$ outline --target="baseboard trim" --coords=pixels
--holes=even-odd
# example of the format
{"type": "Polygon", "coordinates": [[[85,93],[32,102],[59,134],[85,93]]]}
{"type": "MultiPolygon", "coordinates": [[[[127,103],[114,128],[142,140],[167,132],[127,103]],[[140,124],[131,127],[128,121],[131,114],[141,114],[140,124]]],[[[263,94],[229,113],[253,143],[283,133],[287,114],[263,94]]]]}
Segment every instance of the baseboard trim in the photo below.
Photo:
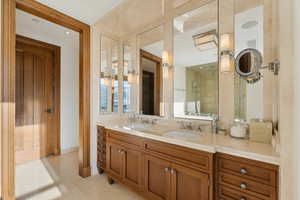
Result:
{"type": "Polygon", "coordinates": [[[79,146],[77,147],[73,147],[65,149],[62,149],[61,152],[62,156],[64,154],[75,152],[79,150],[79,146]]]}
{"type": "Polygon", "coordinates": [[[84,167],[86,168],[79,167],[79,174],[82,178],[86,178],[91,176],[91,168],[89,167],[84,167]]]}

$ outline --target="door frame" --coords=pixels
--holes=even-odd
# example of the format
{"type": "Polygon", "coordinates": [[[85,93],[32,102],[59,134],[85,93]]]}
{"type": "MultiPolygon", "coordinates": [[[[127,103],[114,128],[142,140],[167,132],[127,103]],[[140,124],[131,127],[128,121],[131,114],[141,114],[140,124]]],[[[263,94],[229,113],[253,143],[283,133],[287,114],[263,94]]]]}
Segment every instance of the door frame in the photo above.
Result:
{"type": "Polygon", "coordinates": [[[54,109],[55,111],[54,116],[54,120],[55,124],[54,133],[50,133],[55,135],[56,140],[50,142],[54,142],[52,149],[53,154],[51,155],[57,156],[61,154],[61,130],[60,132],[61,125],[60,118],[61,111],[60,107],[61,103],[61,72],[61,47],[55,45],[40,41],[30,38],[19,35],[16,35],[16,41],[25,44],[43,48],[51,51],[53,55],[55,80],[54,82],[55,90],[53,96],[54,94],[54,109]]]}
{"type": "Polygon", "coordinates": [[[1,184],[1,195],[3,200],[15,200],[15,144],[14,140],[15,120],[15,62],[16,40],[16,32],[15,28],[16,22],[16,8],[47,20],[62,26],[72,29],[80,34],[80,78],[79,98],[80,106],[79,114],[80,116],[80,136],[79,159],[79,175],[82,177],[89,177],[91,174],[90,159],[90,74],[91,66],[90,61],[91,33],[90,26],[64,14],[56,10],[46,6],[34,0],[1,0],[1,48],[1,68],[0,72],[1,96],[0,116],[1,128],[1,184]]]}

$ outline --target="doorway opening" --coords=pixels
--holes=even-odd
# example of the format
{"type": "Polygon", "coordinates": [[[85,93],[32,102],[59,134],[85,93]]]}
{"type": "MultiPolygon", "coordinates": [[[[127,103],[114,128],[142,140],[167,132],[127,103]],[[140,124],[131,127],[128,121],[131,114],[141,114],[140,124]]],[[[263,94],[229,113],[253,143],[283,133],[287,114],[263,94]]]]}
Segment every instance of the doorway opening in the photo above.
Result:
{"type": "MultiPolygon", "coordinates": [[[[15,140],[16,124],[16,79],[15,75],[16,67],[16,8],[23,11],[74,31],[79,33],[79,76],[79,109],[80,119],[78,123],[80,125],[79,130],[79,144],[78,157],[79,175],[82,177],[89,177],[91,174],[90,159],[90,67],[90,26],[64,14],[54,9],[48,7],[36,1],[30,0],[2,0],[2,10],[1,14],[2,28],[2,36],[1,34],[2,43],[1,62],[2,60],[1,79],[2,86],[1,90],[1,132],[2,136],[1,141],[1,160],[2,164],[1,171],[1,180],[2,184],[1,193],[1,198],[8,200],[15,199],[15,178],[16,160],[15,154],[16,144],[15,140]]],[[[52,30],[44,30],[50,33],[52,30]]],[[[37,90],[43,90],[37,86],[37,90]]],[[[51,113],[53,110],[47,110],[51,113]]]]}
{"type": "MultiPolygon", "coordinates": [[[[47,182],[47,178],[56,184],[55,177],[59,177],[57,170],[58,166],[51,162],[50,156],[61,156],[59,155],[73,153],[78,154],[79,144],[79,37],[79,33],[17,9],[16,14],[16,110],[15,121],[16,119],[15,139],[16,152],[15,154],[16,168],[16,199],[31,198],[41,195],[44,191],[40,191],[47,182]],[[31,181],[26,187],[22,187],[29,178],[31,181]],[[46,181],[41,184],[40,179],[46,181]],[[39,181],[34,178],[39,176],[39,181]]],[[[73,163],[77,164],[74,159],[73,163]]]]}
{"type": "Polygon", "coordinates": [[[142,73],[142,113],[145,115],[155,115],[159,116],[160,114],[160,104],[162,96],[161,94],[162,90],[162,60],[161,58],[146,51],[142,50],[140,50],[141,71],[142,73]]]}

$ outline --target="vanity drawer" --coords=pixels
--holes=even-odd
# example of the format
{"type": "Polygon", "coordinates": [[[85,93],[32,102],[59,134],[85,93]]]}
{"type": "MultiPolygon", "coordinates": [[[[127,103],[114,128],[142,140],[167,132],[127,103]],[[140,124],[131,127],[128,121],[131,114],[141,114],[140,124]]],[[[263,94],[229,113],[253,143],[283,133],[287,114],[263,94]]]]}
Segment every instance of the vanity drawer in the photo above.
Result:
{"type": "Polygon", "coordinates": [[[270,165],[268,164],[246,159],[234,157],[235,156],[223,155],[221,154],[217,156],[217,160],[218,170],[223,172],[230,173],[234,175],[254,181],[275,187],[277,186],[277,177],[278,169],[276,166],[270,165]]]}
{"type": "Polygon", "coordinates": [[[181,164],[184,164],[190,167],[193,167],[198,169],[207,170],[207,171],[212,169],[213,157],[213,155],[209,153],[205,152],[197,151],[183,147],[166,143],[149,140],[144,141],[144,147],[146,152],[150,154],[152,154],[156,156],[162,156],[168,159],[168,158],[172,160],[176,161],[181,164]]]}
{"type": "Polygon", "coordinates": [[[111,130],[107,130],[107,140],[111,142],[117,143],[121,145],[127,144],[128,145],[133,148],[138,148],[142,146],[142,139],[139,137],[134,136],[124,133],[123,133],[116,131],[111,130]]]}
{"type": "Polygon", "coordinates": [[[218,200],[266,200],[269,198],[260,198],[254,197],[238,191],[225,186],[223,186],[221,185],[218,190],[218,200]]]}
{"type": "Polygon", "coordinates": [[[276,193],[276,188],[266,185],[253,181],[236,176],[220,172],[218,176],[218,184],[233,188],[234,189],[240,192],[250,194],[248,195],[254,196],[258,198],[265,199],[275,200],[277,196],[276,193]]]}

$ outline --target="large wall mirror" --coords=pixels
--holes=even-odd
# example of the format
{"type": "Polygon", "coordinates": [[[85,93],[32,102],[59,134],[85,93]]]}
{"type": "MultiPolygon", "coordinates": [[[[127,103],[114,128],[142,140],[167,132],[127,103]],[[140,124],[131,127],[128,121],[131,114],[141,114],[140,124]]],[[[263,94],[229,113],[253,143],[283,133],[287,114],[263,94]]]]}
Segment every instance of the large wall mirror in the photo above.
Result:
{"type": "Polygon", "coordinates": [[[218,5],[217,1],[213,1],[208,4],[174,18],[173,24],[174,34],[174,117],[183,118],[206,119],[218,115],[218,88],[219,71],[218,50],[219,46],[218,41],[218,5]]]}
{"type": "Polygon", "coordinates": [[[140,59],[139,73],[140,77],[139,83],[140,89],[140,112],[145,115],[152,115],[161,116],[163,111],[162,105],[163,93],[162,65],[163,41],[163,26],[161,25],[143,33],[138,36],[139,51],[140,59]]]}
{"type": "Polygon", "coordinates": [[[125,113],[129,112],[133,112],[134,109],[133,104],[133,98],[132,100],[133,94],[133,84],[136,82],[134,81],[135,75],[135,69],[133,64],[134,56],[133,58],[134,53],[133,51],[132,42],[130,41],[125,41],[123,44],[123,66],[124,64],[123,73],[123,112],[125,113]]]}
{"type": "Polygon", "coordinates": [[[100,77],[101,75],[100,84],[100,112],[118,112],[118,102],[119,104],[118,95],[119,93],[118,86],[119,55],[119,42],[110,38],[105,36],[101,36],[101,55],[100,77]]]}
{"type": "MultiPolygon", "coordinates": [[[[263,0],[235,0],[235,14],[234,18],[235,24],[235,55],[237,55],[244,50],[250,48],[258,50],[264,56],[264,4],[263,0]]],[[[234,83],[235,93],[235,118],[248,122],[252,119],[264,119],[264,85],[267,80],[261,79],[253,84],[249,83],[235,71],[235,79],[234,83]]],[[[273,88],[269,88],[270,90],[273,88]]]]}

